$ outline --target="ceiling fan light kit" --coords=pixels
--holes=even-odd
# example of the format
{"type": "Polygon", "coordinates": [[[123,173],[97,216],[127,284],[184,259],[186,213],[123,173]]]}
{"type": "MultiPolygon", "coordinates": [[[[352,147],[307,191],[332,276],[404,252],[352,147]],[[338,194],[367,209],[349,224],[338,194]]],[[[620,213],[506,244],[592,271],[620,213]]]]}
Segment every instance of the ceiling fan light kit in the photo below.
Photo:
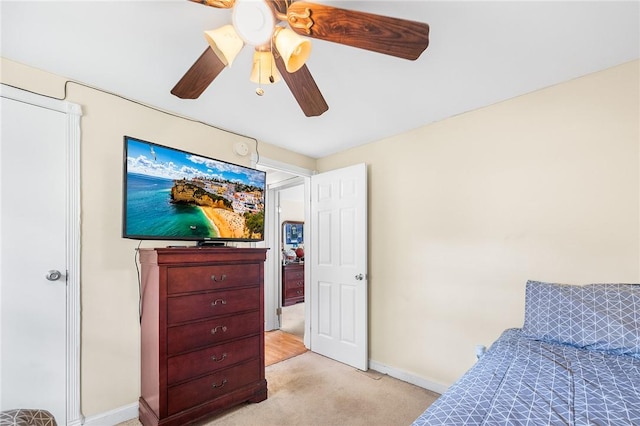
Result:
{"type": "Polygon", "coordinates": [[[233,61],[244,45],[243,40],[238,35],[232,25],[226,25],[214,30],[205,31],[205,38],[213,51],[226,66],[231,66],[233,61]]]}
{"type": "Polygon", "coordinates": [[[269,51],[263,51],[256,49],[254,53],[252,70],[250,78],[251,82],[259,84],[272,84],[281,80],[281,77],[275,65],[275,60],[272,53],[269,51]]]}
{"type": "Polygon", "coordinates": [[[278,27],[274,32],[275,43],[277,50],[284,60],[286,69],[289,73],[293,73],[297,71],[303,66],[310,55],[311,51],[311,42],[307,39],[302,38],[292,30],[282,27],[278,27]]]}
{"type": "Polygon", "coordinates": [[[190,68],[171,91],[175,96],[185,99],[196,99],[213,81],[222,70],[231,64],[245,43],[255,47],[254,56],[250,80],[259,85],[255,92],[261,97],[264,93],[262,83],[272,84],[283,78],[306,116],[319,116],[328,110],[328,106],[305,64],[311,52],[311,42],[301,35],[411,60],[416,60],[429,45],[429,26],[425,23],[333,7],[321,4],[290,0],[189,0],[207,6],[226,9],[233,8],[232,25],[226,25],[215,30],[205,32],[205,37],[210,46],[190,68]],[[279,26],[279,20],[285,23],[279,26]]]}

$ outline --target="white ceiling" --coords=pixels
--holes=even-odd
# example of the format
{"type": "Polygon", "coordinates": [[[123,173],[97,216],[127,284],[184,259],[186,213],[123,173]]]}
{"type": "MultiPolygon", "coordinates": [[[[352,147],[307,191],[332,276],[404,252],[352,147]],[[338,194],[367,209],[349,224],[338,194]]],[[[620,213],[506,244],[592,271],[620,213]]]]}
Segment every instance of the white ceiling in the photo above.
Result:
{"type": "Polygon", "coordinates": [[[267,88],[264,97],[256,96],[254,83],[249,82],[252,48],[245,47],[230,69],[225,69],[198,100],[181,100],[170,94],[170,90],[207,46],[202,32],[231,22],[231,12],[183,0],[105,1],[1,1],[1,56],[38,68],[141,102],[316,158],[398,134],[439,120],[639,58],[640,54],[640,3],[636,1],[619,2],[537,1],[524,2],[446,1],[317,1],[334,6],[425,22],[431,26],[430,45],[417,61],[409,61],[314,39],[313,50],[307,65],[330,107],[321,117],[306,118],[283,81],[267,88]]]}

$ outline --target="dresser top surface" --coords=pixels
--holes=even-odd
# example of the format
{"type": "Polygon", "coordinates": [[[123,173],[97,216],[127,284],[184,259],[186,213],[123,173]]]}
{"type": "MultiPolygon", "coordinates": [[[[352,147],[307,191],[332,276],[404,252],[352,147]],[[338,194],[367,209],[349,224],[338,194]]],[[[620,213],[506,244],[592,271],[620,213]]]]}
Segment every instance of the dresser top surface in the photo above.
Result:
{"type": "Polygon", "coordinates": [[[244,262],[264,262],[266,259],[266,252],[270,249],[266,248],[247,248],[225,247],[173,247],[169,248],[143,248],[139,249],[140,259],[140,263],[147,263],[168,264],[177,263],[182,264],[186,263],[233,262],[239,261],[244,262]]]}

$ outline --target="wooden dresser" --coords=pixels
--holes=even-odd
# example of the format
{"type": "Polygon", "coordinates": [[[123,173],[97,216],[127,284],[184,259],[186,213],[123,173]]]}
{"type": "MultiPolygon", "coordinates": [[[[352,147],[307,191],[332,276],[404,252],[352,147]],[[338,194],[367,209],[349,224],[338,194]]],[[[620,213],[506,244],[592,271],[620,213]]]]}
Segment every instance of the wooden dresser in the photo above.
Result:
{"type": "Polygon", "coordinates": [[[266,249],[236,248],[195,248],[174,248],[140,249],[142,290],[141,349],[141,396],[139,402],[139,418],[143,425],[181,425],[212,415],[244,401],[259,402],[268,398],[264,369],[264,297],[263,280],[266,249]]]}
{"type": "Polygon", "coordinates": [[[304,301],[304,263],[292,263],[282,266],[282,306],[288,306],[304,301]]]}

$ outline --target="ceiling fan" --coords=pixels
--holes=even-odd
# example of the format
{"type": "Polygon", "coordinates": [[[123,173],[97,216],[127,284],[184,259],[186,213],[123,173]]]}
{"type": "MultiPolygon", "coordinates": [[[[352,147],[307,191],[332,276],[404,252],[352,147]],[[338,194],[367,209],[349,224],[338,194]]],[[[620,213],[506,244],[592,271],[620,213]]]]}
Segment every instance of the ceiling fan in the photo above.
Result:
{"type": "Polygon", "coordinates": [[[425,23],[333,7],[310,2],[290,0],[189,0],[208,6],[225,9],[233,9],[232,17],[233,25],[226,25],[215,30],[205,32],[205,37],[210,45],[184,75],[170,92],[181,99],[197,99],[247,43],[255,48],[251,81],[258,83],[257,94],[263,95],[262,84],[273,84],[282,77],[306,116],[319,116],[329,108],[305,63],[311,49],[311,43],[306,37],[329,41],[410,60],[416,60],[429,44],[429,26],[425,23]]]}

